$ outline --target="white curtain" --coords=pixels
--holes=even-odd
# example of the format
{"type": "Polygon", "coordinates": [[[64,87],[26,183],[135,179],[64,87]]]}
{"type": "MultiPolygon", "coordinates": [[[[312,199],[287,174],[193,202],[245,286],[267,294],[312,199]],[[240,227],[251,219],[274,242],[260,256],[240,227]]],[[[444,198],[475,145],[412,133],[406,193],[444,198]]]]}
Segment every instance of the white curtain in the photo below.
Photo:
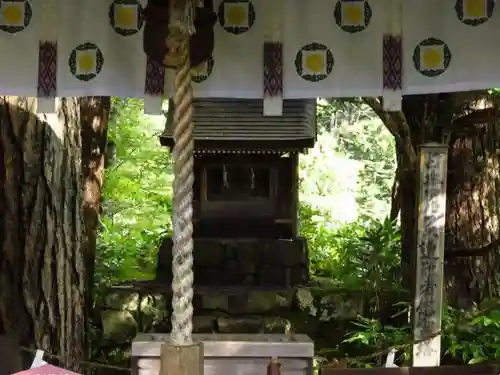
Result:
{"type": "MultiPolygon", "coordinates": [[[[0,94],[39,96],[39,41],[57,42],[57,96],[109,95],[123,97],[145,97],[147,61],[142,49],[142,28],[140,10],[147,0],[39,0],[11,1],[0,1],[0,94]]],[[[283,2],[283,56],[284,98],[301,98],[361,96],[382,95],[382,37],[388,30],[388,0],[288,0],[283,2]]],[[[500,87],[500,51],[497,32],[500,28],[500,9],[493,9],[494,0],[402,0],[403,76],[403,93],[412,94],[500,87]]],[[[263,47],[266,17],[273,7],[267,7],[269,0],[217,0],[214,6],[220,17],[215,29],[216,41],[212,60],[195,70],[195,96],[202,97],[263,98],[263,47]]]]}

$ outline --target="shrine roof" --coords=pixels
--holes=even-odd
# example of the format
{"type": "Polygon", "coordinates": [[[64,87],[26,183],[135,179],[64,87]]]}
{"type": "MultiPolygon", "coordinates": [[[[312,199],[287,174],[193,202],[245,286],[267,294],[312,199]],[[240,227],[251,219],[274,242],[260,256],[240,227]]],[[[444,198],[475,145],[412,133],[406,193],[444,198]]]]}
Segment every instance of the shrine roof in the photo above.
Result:
{"type": "MultiPolygon", "coordinates": [[[[280,116],[264,116],[263,100],[253,99],[218,99],[195,99],[194,104],[193,119],[194,127],[193,134],[196,148],[205,149],[232,148],[238,150],[244,149],[275,150],[287,148],[300,149],[313,146],[316,133],[316,100],[312,99],[302,100],[283,100],[282,105],[282,112],[280,116]]],[[[173,144],[172,136],[173,136],[172,112],[170,111],[161,140],[163,145],[169,146],[173,144]]]]}
{"type": "MultiPolygon", "coordinates": [[[[211,139],[201,140],[195,140],[195,154],[201,155],[206,154],[275,154],[300,153],[314,146],[315,138],[310,139],[288,140],[284,141],[280,140],[231,140],[215,140],[211,139]]],[[[160,137],[161,145],[172,148],[174,144],[174,140],[170,137],[160,137]]]]}

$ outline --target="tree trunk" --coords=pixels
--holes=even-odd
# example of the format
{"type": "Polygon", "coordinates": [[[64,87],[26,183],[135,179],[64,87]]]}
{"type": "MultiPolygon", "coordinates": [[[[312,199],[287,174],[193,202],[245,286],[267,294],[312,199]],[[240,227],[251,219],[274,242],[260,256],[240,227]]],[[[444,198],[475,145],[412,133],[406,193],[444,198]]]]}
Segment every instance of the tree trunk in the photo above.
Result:
{"type": "Polygon", "coordinates": [[[8,334],[16,334],[24,346],[39,347],[60,357],[62,365],[78,370],[77,363],[84,358],[86,275],[86,267],[82,246],[85,235],[82,212],[82,142],[80,130],[80,101],[75,98],[61,99],[58,115],[49,115],[41,119],[34,114],[35,104],[34,100],[15,97],[1,97],[0,105],[0,205],[2,209],[0,217],[0,330],[8,334]]]}
{"type": "MultiPolygon", "coordinates": [[[[97,232],[99,223],[101,199],[104,175],[105,153],[110,106],[110,97],[88,97],[80,99],[81,103],[82,153],[82,170],[84,179],[83,192],[83,211],[86,234],[84,245],[85,249],[84,253],[87,276],[86,283],[86,305],[90,310],[93,305],[94,270],[97,239],[97,232]]],[[[90,348],[90,343],[87,338],[87,347],[90,348]]]]}
{"type": "Polygon", "coordinates": [[[418,187],[416,164],[412,166],[410,153],[415,153],[417,145],[427,142],[448,142],[450,147],[448,165],[446,234],[445,257],[446,300],[453,305],[466,308],[485,297],[499,296],[499,286],[495,271],[500,265],[499,247],[500,193],[500,153],[500,140],[495,111],[489,112],[478,108],[478,103],[484,103],[484,94],[472,93],[457,93],[455,94],[425,95],[405,97],[403,103],[403,114],[399,116],[384,113],[375,101],[366,100],[382,119],[396,139],[398,158],[402,236],[402,264],[405,287],[413,289],[416,230],[416,198],[418,187]]]}
{"type": "Polygon", "coordinates": [[[452,147],[449,162],[449,174],[447,210],[447,235],[446,270],[449,282],[448,299],[456,306],[466,308],[485,299],[498,296],[500,284],[497,276],[500,265],[499,249],[500,189],[500,157],[498,153],[500,142],[496,119],[491,119],[491,122],[472,134],[455,137],[452,141],[452,147]]]}
{"type": "Polygon", "coordinates": [[[399,163],[402,164],[397,168],[401,168],[399,175],[399,184],[401,201],[400,212],[401,231],[402,233],[401,242],[402,244],[401,263],[403,279],[403,286],[408,292],[409,297],[414,295],[414,286],[416,274],[415,269],[416,238],[417,232],[416,226],[417,224],[417,204],[416,200],[417,196],[417,176],[414,170],[407,165],[403,165],[403,161],[399,163]]]}

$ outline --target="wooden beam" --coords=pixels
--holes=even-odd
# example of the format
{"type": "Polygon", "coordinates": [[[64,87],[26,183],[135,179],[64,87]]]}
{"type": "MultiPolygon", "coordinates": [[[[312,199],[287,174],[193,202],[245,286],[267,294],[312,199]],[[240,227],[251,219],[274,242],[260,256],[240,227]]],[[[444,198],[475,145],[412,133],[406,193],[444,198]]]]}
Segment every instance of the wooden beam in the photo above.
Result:
{"type": "Polygon", "coordinates": [[[321,373],[323,375],[447,375],[451,374],[456,375],[498,375],[498,365],[487,365],[479,364],[477,365],[453,366],[427,367],[408,367],[386,368],[365,368],[361,369],[353,368],[348,369],[327,367],[322,368],[321,373]]]}
{"type": "Polygon", "coordinates": [[[413,366],[424,367],[439,366],[441,353],[441,331],[443,280],[446,203],[447,164],[448,154],[448,145],[430,143],[421,146],[419,150],[419,187],[417,223],[417,238],[415,264],[416,269],[415,290],[413,308],[414,341],[418,343],[413,346],[413,366]]]}
{"type": "Polygon", "coordinates": [[[296,152],[290,156],[292,165],[292,183],[291,190],[293,195],[293,199],[292,204],[289,211],[292,217],[292,229],[294,237],[298,235],[300,230],[299,225],[299,190],[300,181],[299,172],[299,156],[296,152]]]}
{"type": "Polygon", "coordinates": [[[479,126],[484,124],[493,123],[498,117],[498,112],[497,108],[493,107],[487,107],[489,108],[478,109],[457,118],[452,122],[450,129],[455,130],[466,127],[475,126],[479,126]]]}

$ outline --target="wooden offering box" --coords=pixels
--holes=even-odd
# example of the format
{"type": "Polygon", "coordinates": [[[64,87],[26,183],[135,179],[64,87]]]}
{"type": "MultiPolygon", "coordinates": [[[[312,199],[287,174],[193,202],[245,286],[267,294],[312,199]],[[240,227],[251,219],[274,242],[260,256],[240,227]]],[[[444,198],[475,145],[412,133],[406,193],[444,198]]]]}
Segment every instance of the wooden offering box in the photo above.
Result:
{"type": "MultiPolygon", "coordinates": [[[[273,334],[193,334],[194,341],[203,343],[204,361],[204,375],[266,375],[268,366],[273,358],[277,358],[281,366],[281,375],[313,375],[314,343],[305,335],[295,335],[293,339],[285,335],[273,334]]],[[[161,345],[169,340],[169,334],[139,334],[132,343],[132,375],[159,375],[161,345]]]]}

